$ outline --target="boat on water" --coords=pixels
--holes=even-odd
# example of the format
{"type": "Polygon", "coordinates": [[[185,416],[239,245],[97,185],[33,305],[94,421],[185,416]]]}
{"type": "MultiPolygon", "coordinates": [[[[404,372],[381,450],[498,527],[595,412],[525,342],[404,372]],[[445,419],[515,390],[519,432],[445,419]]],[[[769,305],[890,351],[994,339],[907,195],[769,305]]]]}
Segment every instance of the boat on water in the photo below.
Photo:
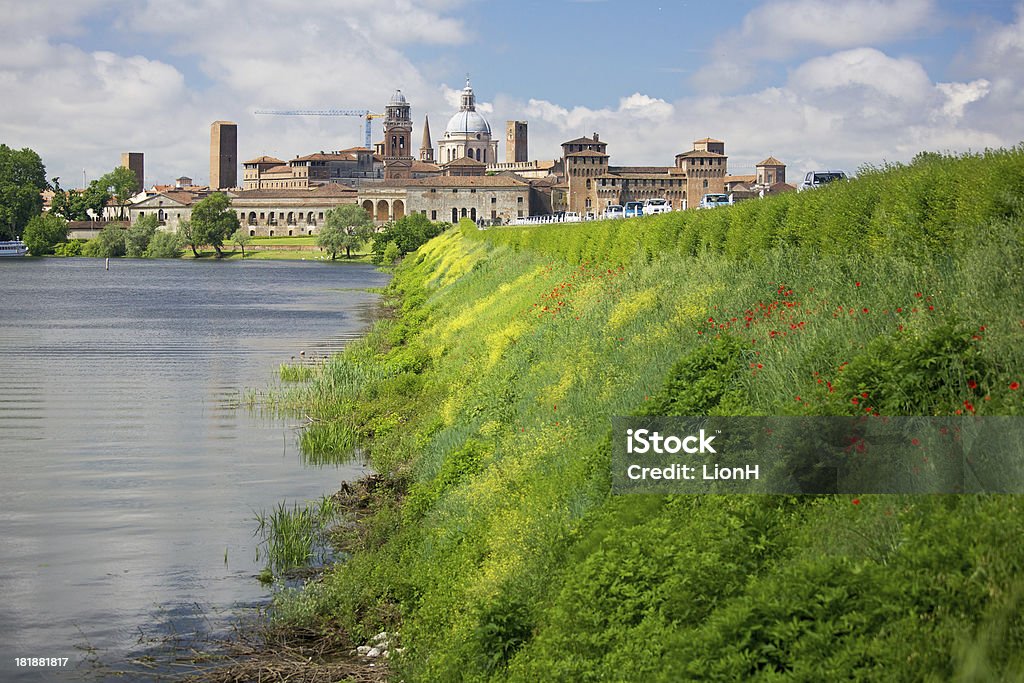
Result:
{"type": "Polygon", "coordinates": [[[0,242],[0,257],[17,256],[25,256],[28,250],[24,242],[18,240],[14,241],[6,241],[0,242]]]}

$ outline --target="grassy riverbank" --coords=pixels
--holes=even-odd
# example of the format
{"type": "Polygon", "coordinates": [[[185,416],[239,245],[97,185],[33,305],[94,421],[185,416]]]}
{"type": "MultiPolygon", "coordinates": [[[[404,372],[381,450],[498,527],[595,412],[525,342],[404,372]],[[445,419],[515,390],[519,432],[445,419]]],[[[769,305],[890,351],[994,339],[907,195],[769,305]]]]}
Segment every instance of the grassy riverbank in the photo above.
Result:
{"type": "Polygon", "coordinates": [[[463,224],[424,245],[401,264],[391,285],[397,315],[317,371],[311,381],[274,399],[311,417],[301,446],[316,458],[342,457],[355,446],[365,449],[392,484],[379,489],[374,511],[349,537],[354,556],[304,591],[281,596],[275,611],[281,622],[346,633],[357,643],[382,630],[399,633],[404,652],[391,663],[404,680],[821,680],[1015,680],[1024,674],[1024,509],[1018,496],[610,496],[610,416],[636,414],[793,414],[1020,415],[1024,410],[1024,149],[954,159],[924,156],[911,165],[866,172],[856,182],[719,209],[603,223],[480,231],[463,224]]]}

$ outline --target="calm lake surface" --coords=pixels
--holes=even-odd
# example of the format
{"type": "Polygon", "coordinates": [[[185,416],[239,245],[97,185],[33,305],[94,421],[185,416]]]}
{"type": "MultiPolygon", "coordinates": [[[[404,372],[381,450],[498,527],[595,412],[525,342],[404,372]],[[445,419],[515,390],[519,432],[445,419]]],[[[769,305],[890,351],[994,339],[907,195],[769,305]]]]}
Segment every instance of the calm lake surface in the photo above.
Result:
{"type": "Polygon", "coordinates": [[[70,680],[94,670],[94,658],[114,663],[146,641],[166,633],[223,626],[246,607],[263,603],[270,593],[258,583],[254,511],[273,508],[280,500],[304,502],[334,492],[342,481],[360,477],[360,465],[319,468],[304,465],[297,446],[296,420],[255,415],[238,404],[244,390],[273,387],[278,366],[305,350],[306,358],[327,355],[364,333],[373,316],[378,297],[359,288],[384,286],[388,277],[368,266],[280,261],[221,262],[112,260],[107,272],[101,259],[0,259],[0,681],[70,680]],[[16,666],[15,657],[68,657],[68,667],[30,670],[16,666]]]}

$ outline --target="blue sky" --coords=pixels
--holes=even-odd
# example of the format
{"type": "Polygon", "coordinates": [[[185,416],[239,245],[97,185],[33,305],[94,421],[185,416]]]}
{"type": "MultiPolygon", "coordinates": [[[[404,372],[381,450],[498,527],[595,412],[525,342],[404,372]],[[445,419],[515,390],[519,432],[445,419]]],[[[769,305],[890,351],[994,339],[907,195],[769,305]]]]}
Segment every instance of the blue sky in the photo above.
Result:
{"type": "Polygon", "coordinates": [[[257,107],[380,108],[397,87],[412,101],[417,142],[423,114],[429,114],[435,142],[456,105],[466,72],[470,72],[482,111],[501,140],[505,119],[529,120],[530,158],[556,158],[562,141],[599,131],[616,165],[667,164],[700,137],[725,139],[731,173],[753,172],[753,164],[771,154],[789,164],[791,178],[813,167],[847,168],[908,159],[921,150],[959,151],[1017,144],[1024,136],[1024,8],[1020,2],[951,2],[944,0],[738,0],[732,3],[600,0],[323,0],[301,4],[262,0],[197,0],[187,3],[118,0],[30,3],[0,0],[0,88],[0,143],[35,148],[64,186],[75,186],[116,166],[123,151],[145,152],[147,184],[169,182],[182,174],[207,181],[209,123],[220,118],[238,121],[241,158],[269,154],[282,158],[361,144],[359,120],[256,117],[257,107]]]}

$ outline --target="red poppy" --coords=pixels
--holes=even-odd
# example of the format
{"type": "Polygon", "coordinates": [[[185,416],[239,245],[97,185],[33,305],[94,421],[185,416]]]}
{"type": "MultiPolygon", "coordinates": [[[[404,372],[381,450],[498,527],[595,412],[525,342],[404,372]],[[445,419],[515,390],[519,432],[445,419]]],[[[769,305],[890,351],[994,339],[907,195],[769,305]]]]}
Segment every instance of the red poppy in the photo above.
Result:
{"type": "Polygon", "coordinates": [[[859,505],[861,502],[859,498],[855,498],[850,502],[854,505],[859,505]]]}
{"type": "Polygon", "coordinates": [[[968,381],[968,387],[973,390],[977,388],[977,382],[973,379],[968,381]]]}
{"type": "Polygon", "coordinates": [[[1020,385],[1020,383],[1016,381],[1010,383],[1009,388],[1011,390],[1015,391],[1019,389],[1020,385]]]}
{"type": "Polygon", "coordinates": [[[859,404],[859,400],[856,396],[851,399],[851,403],[855,405],[859,404]]]}
{"type": "Polygon", "coordinates": [[[913,438],[911,441],[912,445],[917,446],[920,444],[920,440],[916,438],[913,438]]]}
{"type": "Polygon", "coordinates": [[[854,283],[856,287],[860,287],[861,286],[861,282],[858,281],[854,283]]]}

